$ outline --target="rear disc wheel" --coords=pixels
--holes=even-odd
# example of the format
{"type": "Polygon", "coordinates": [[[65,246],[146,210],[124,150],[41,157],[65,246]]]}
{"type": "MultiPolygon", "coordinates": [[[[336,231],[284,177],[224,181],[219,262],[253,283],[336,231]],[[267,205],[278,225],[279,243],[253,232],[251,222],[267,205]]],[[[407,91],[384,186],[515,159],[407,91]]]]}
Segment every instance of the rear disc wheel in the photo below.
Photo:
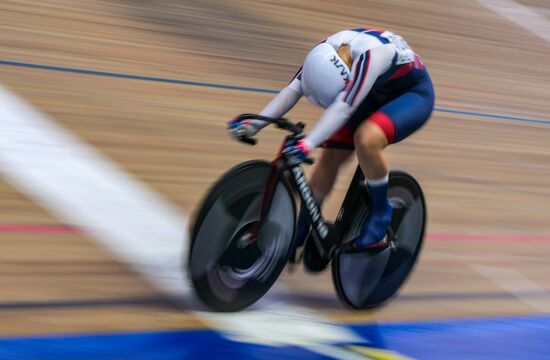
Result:
{"type": "Polygon", "coordinates": [[[426,221],[426,208],[423,192],[417,181],[409,174],[398,171],[391,171],[389,179],[388,199],[392,205],[393,211],[392,220],[388,230],[389,236],[389,244],[383,248],[359,250],[353,247],[350,241],[358,236],[363,222],[367,217],[369,209],[368,203],[361,201],[357,206],[349,227],[344,236],[345,245],[336,251],[332,264],[333,280],[340,299],[351,308],[360,309],[377,307],[393,296],[404,283],[413,269],[422,246],[426,221]]]}

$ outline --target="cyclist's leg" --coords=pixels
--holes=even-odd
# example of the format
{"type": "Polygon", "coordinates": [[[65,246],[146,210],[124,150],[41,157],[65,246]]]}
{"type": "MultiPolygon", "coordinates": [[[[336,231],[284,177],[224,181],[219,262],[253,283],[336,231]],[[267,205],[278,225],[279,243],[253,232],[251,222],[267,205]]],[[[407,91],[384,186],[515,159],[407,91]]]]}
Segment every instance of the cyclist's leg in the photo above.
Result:
{"type": "MultiPolygon", "coordinates": [[[[353,150],[345,149],[341,149],[325,148],[318,159],[316,159],[316,164],[311,175],[309,183],[315,200],[318,206],[321,206],[325,198],[331,191],[336,179],[339,169],[350,157],[353,150]]],[[[295,259],[295,252],[298,247],[302,246],[310,229],[306,207],[301,206],[297,222],[294,243],[290,257],[291,261],[295,259]]]]}
{"type": "Polygon", "coordinates": [[[355,132],[354,137],[357,155],[360,166],[364,174],[366,179],[379,179],[384,177],[389,173],[387,161],[383,155],[383,150],[390,142],[384,130],[375,122],[371,120],[381,115],[380,113],[375,113],[367,121],[362,123],[355,132]]]}
{"type": "Polygon", "coordinates": [[[391,221],[392,209],[387,199],[389,166],[383,154],[383,150],[390,142],[384,130],[376,123],[371,119],[376,119],[379,113],[375,113],[368,120],[360,125],[355,134],[357,156],[359,161],[360,166],[365,176],[371,199],[371,209],[369,215],[364,223],[359,237],[356,243],[358,247],[367,247],[377,243],[383,240],[387,227],[391,221]]]}
{"type": "Polygon", "coordinates": [[[337,176],[339,169],[350,157],[354,149],[353,128],[347,125],[345,125],[322,145],[324,149],[315,166],[310,179],[310,185],[316,197],[324,199],[331,191],[337,176]]]}
{"type": "Polygon", "coordinates": [[[420,128],[428,119],[433,109],[434,97],[432,85],[425,69],[420,81],[407,92],[390,101],[373,114],[364,122],[360,124],[355,132],[354,138],[358,157],[360,165],[365,175],[371,196],[372,209],[364,225],[360,236],[357,241],[357,246],[366,247],[376,243],[383,239],[387,228],[391,220],[391,206],[387,199],[389,167],[382,151],[387,145],[401,141],[420,128]]]}
{"type": "MultiPolygon", "coordinates": [[[[354,147],[353,142],[353,130],[346,125],[323,144],[323,149],[320,157],[316,160],[316,164],[310,177],[309,183],[316,202],[320,208],[325,198],[330,192],[334,184],[340,167],[349,159],[354,147]]],[[[298,217],[294,241],[294,245],[291,251],[290,258],[292,262],[296,257],[296,249],[303,244],[310,230],[310,226],[306,209],[301,207],[298,217]]]]}
{"type": "Polygon", "coordinates": [[[317,160],[316,164],[312,172],[310,179],[310,185],[313,193],[316,198],[323,199],[330,193],[335,182],[339,170],[342,164],[344,164],[350,157],[353,151],[346,149],[324,148],[321,155],[317,160]]]}

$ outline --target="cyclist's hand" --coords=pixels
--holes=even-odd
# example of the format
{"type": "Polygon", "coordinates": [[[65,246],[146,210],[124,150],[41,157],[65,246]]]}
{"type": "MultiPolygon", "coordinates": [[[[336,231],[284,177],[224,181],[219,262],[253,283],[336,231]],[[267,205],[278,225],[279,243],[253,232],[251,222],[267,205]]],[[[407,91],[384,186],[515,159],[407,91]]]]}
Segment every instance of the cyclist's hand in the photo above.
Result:
{"type": "Polygon", "coordinates": [[[228,131],[231,137],[235,139],[246,138],[250,138],[254,136],[259,130],[254,126],[247,120],[240,120],[234,119],[228,122],[228,131]]]}
{"type": "Polygon", "coordinates": [[[288,144],[283,150],[283,154],[288,158],[291,165],[296,165],[306,160],[312,148],[304,140],[300,140],[293,144],[288,144]]]}

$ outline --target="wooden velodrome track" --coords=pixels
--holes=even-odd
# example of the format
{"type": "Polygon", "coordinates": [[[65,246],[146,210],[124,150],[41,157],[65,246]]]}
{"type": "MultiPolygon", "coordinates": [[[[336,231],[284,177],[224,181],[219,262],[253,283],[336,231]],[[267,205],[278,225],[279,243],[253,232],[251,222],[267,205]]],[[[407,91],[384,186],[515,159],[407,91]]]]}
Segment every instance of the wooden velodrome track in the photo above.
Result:
{"type": "MultiPolygon", "coordinates": [[[[550,44],[470,0],[346,1],[337,5],[327,1],[149,1],[3,0],[0,4],[0,60],[268,89],[281,89],[300,65],[310,46],[337,30],[365,26],[387,29],[403,35],[423,58],[436,85],[438,109],[512,115],[519,118],[548,119],[550,44]]],[[[387,150],[393,167],[412,172],[424,186],[429,206],[428,235],[421,262],[399,297],[388,306],[374,312],[349,312],[338,303],[328,273],[314,277],[300,272],[285,275],[281,282],[287,289],[285,301],[321,310],[334,319],[350,321],[422,319],[550,312],[550,278],[547,259],[550,255],[550,123],[509,119],[436,111],[428,125],[408,140],[387,150]],[[485,276],[478,269],[504,269],[528,281],[515,283],[516,296],[485,276]]],[[[259,111],[272,94],[98,76],[4,65],[0,67],[0,82],[52,117],[188,213],[192,213],[210,184],[229,167],[248,158],[271,158],[282,136],[271,128],[260,135],[260,144],[254,149],[232,142],[225,133],[225,121],[238,113],[259,111]]],[[[198,327],[205,325],[178,307],[83,234],[52,227],[65,224],[25,197],[15,186],[0,178],[0,295],[0,336],[33,334],[198,327]],[[34,225],[45,225],[52,233],[38,232],[34,225]]],[[[329,217],[335,215],[356,163],[347,166],[325,208],[329,217]]],[[[288,117],[313,124],[320,112],[304,101],[288,117]]],[[[520,0],[550,18],[550,6],[543,0],[520,0]]]]}

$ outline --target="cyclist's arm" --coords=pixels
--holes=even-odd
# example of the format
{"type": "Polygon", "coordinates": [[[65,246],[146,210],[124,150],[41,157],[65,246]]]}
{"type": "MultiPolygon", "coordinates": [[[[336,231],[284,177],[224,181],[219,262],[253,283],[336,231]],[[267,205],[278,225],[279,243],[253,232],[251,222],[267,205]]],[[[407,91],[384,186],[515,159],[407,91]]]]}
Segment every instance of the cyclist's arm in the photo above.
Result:
{"type": "Polygon", "coordinates": [[[313,149],[321,145],[332,135],[343,126],[350,117],[357,107],[367,96],[378,77],[388,70],[391,66],[395,52],[395,47],[391,44],[387,44],[369,50],[362,54],[354,63],[352,69],[352,80],[348,84],[345,90],[340,93],[334,103],[328,107],[312,130],[304,140],[309,148],[313,149]]]}
{"type": "MultiPolygon", "coordinates": [[[[300,79],[301,77],[301,69],[300,69],[288,86],[279,92],[264,108],[259,114],[263,116],[275,118],[280,118],[294,107],[303,95],[302,95],[300,79]]],[[[259,120],[252,120],[250,123],[258,129],[258,130],[264,127],[269,123],[259,120]]]]}

